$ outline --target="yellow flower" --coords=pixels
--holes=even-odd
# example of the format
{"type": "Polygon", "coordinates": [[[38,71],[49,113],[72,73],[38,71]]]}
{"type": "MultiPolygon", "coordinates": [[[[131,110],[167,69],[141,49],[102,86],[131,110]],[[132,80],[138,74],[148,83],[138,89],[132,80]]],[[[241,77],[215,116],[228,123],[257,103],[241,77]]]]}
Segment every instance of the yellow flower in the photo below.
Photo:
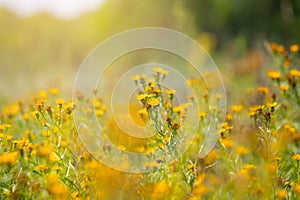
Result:
{"type": "Polygon", "coordinates": [[[52,152],[51,147],[49,145],[45,144],[41,144],[38,148],[37,151],[37,155],[42,156],[49,156],[52,152]]]}
{"type": "Polygon", "coordinates": [[[296,184],[293,189],[293,191],[299,195],[300,195],[300,184],[296,184]]]}
{"type": "Polygon", "coordinates": [[[223,96],[219,93],[215,93],[217,94],[214,94],[214,97],[217,99],[221,99],[222,97],[223,96]]]}
{"type": "Polygon", "coordinates": [[[272,108],[276,107],[277,103],[278,102],[267,102],[267,106],[270,108],[272,108]]]}
{"type": "Polygon", "coordinates": [[[159,67],[156,67],[152,70],[155,72],[160,73],[162,70],[163,72],[163,69],[159,67]]]}
{"type": "Polygon", "coordinates": [[[163,197],[169,193],[169,188],[170,190],[168,183],[166,181],[162,181],[158,183],[155,186],[152,194],[155,199],[163,197]]]}
{"type": "Polygon", "coordinates": [[[295,53],[296,52],[300,51],[299,50],[299,46],[300,45],[294,44],[290,46],[290,51],[295,53]]]}
{"type": "Polygon", "coordinates": [[[192,192],[192,193],[197,196],[201,196],[207,193],[208,191],[208,187],[204,185],[203,184],[206,178],[206,174],[204,173],[200,174],[199,174],[194,184],[194,186],[192,192]]]}
{"type": "Polygon", "coordinates": [[[277,193],[277,197],[281,199],[286,199],[287,195],[287,193],[285,189],[279,189],[277,193]]]}
{"type": "Polygon", "coordinates": [[[56,88],[50,88],[49,91],[49,93],[53,95],[57,95],[59,92],[60,91],[56,88]]]}
{"type": "Polygon", "coordinates": [[[182,111],[182,107],[180,106],[174,106],[173,108],[173,112],[180,113],[182,111]]]}
{"type": "Polygon", "coordinates": [[[146,94],[141,93],[143,94],[139,94],[136,99],[140,101],[146,100],[145,99],[149,96],[146,94]]]}
{"type": "Polygon", "coordinates": [[[233,112],[238,113],[242,111],[243,107],[242,105],[232,105],[231,108],[233,112]]]}
{"type": "Polygon", "coordinates": [[[140,79],[140,75],[135,75],[130,78],[134,81],[138,81],[140,79]]]}
{"type": "Polygon", "coordinates": [[[102,110],[96,110],[95,112],[96,116],[98,116],[99,117],[104,115],[104,111],[102,110]]]}
{"type": "Polygon", "coordinates": [[[63,140],[61,140],[60,145],[60,147],[67,147],[69,143],[67,141],[63,140]]]}
{"type": "Polygon", "coordinates": [[[44,164],[41,164],[35,167],[35,169],[39,171],[44,171],[48,169],[49,167],[48,166],[44,164]]]}
{"type": "Polygon", "coordinates": [[[299,161],[300,159],[300,154],[294,154],[292,157],[293,160],[299,161]]]}
{"type": "Polygon", "coordinates": [[[230,148],[234,145],[234,141],[230,139],[224,139],[226,138],[222,139],[221,140],[222,145],[226,148],[230,148]]]}
{"type": "Polygon", "coordinates": [[[160,103],[160,102],[158,98],[150,98],[147,103],[149,104],[147,105],[156,106],[160,103]]]}
{"type": "Polygon", "coordinates": [[[146,108],[142,108],[144,109],[141,109],[137,111],[139,115],[143,118],[143,117],[147,117],[148,115],[147,109],[146,108]]]}
{"type": "Polygon", "coordinates": [[[161,90],[157,88],[156,88],[152,90],[152,93],[157,94],[161,93],[161,90]]]}
{"type": "Polygon", "coordinates": [[[176,92],[176,90],[166,90],[166,93],[169,95],[174,95],[176,92]]]}
{"type": "Polygon", "coordinates": [[[300,75],[300,71],[293,69],[290,70],[290,74],[291,76],[295,76],[299,77],[300,75]]]}
{"type": "Polygon", "coordinates": [[[155,78],[148,78],[147,81],[149,83],[152,85],[153,85],[153,88],[156,84],[155,83],[155,78]]]}
{"type": "Polygon", "coordinates": [[[222,128],[218,130],[217,133],[220,134],[224,134],[227,130],[224,128],[222,128]]]}
{"type": "Polygon", "coordinates": [[[47,179],[48,185],[47,189],[49,193],[59,198],[60,199],[66,199],[67,197],[68,192],[66,187],[62,184],[58,175],[53,173],[52,173],[48,175],[47,179]]]}
{"type": "Polygon", "coordinates": [[[62,106],[65,102],[65,100],[63,99],[56,99],[55,102],[57,105],[62,106]]]}
{"type": "Polygon", "coordinates": [[[17,104],[12,104],[5,106],[2,108],[2,112],[3,114],[11,117],[12,116],[14,116],[18,114],[20,110],[19,105],[17,104]]]}
{"type": "Polygon", "coordinates": [[[271,70],[269,71],[268,72],[268,76],[272,79],[280,79],[281,75],[280,72],[271,70]]]}
{"type": "Polygon", "coordinates": [[[228,113],[226,115],[226,120],[229,121],[233,120],[233,118],[232,114],[228,113]]]}
{"type": "Polygon", "coordinates": [[[189,164],[188,163],[187,168],[193,171],[197,168],[196,163],[191,163],[193,164],[189,164]]]}
{"type": "Polygon", "coordinates": [[[256,166],[252,164],[245,164],[243,167],[243,168],[248,170],[255,169],[256,169],[256,166]]]}
{"type": "Polygon", "coordinates": [[[205,195],[208,191],[208,187],[204,185],[199,185],[201,186],[194,187],[192,191],[193,194],[197,196],[201,196],[205,195]]]}
{"type": "Polygon", "coordinates": [[[206,116],[206,112],[201,111],[201,112],[198,113],[198,116],[202,118],[204,118],[206,116]]]}
{"type": "Polygon", "coordinates": [[[0,156],[0,164],[4,164],[13,165],[17,163],[18,153],[19,152],[8,152],[10,153],[5,153],[1,155],[0,156]]]}
{"type": "Polygon", "coordinates": [[[47,99],[48,95],[47,91],[45,90],[41,90],[37,92],[39,93],[38,94],[39,98],[43,99],[47,99]]]}
{"type": "Polygon", "coordinates": [[[141,74],[140,77],[140,79],[145,80],[147,76],[145,75],[147,74],[141,74]]]}
{"type": "Polygon", "coordinates": [[[288,130],[289,132],[294,133],[296,129],[290,125],[289,124],[286,124],[285,123],[284,128],[288,130]]]}
{"type": "Polygon", "coordinates": [[[249,151],[246,147],[242,146],[238,146],[236,149],[236,153],[238,153],[240,155],[245,155],[249,153],[249,151]]]}
{"type": "Polygon", "coordinates": [[[280,90],[285,91],[287,91],[289,89],[289,85],[286,85],[280,84],[280,90]]]}
{"type": "Polygon", "coordinates": [[[0,124],[0,130],[4,130],[11,127],[11,125],[9,124],[0,124]]]}
{"type": "Polygon", "coordinates": [[[259,87],[258,86],[257,91],[262,93],[267,94],[269,93],[269,89],[266,87],[259,87]]]}
{"type": "Polygon", "coordinates": [[[153,69],[155,73],[160,74],[164,75],[163,76],[163,79],[169,72],[159,67],[157,67],[153,69]]]}
{"type": "Polygon", "coordinates": [[[285,49],[284,46],[276,44],[277,43],[271,43],[269,44],[269,48],[270,48],[272,52],[277,53],[284,53],[285,49]]]}
{"type": "Polygon", "coordinates": [[[22,117],[24,120],[28,120],[30,116],[28,113],[24,113],[22,116],[22,117]]]}
{"type": "Polygon", "coordinates": [[[120,145],[119,144],[118,149],[122,151],[126,151],[126,147],[122,145],[120,145]]]}

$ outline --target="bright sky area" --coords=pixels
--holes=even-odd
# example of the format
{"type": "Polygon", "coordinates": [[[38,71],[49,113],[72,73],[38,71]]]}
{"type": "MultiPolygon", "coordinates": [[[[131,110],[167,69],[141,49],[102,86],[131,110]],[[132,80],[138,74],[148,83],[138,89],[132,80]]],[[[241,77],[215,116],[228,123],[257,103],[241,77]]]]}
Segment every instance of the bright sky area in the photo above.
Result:
{"type": "Polygon", "coordinates": [[[58,17],[63,18],[71,18],[76,17],[85,12],[97,9],[103,4],[105,0],[0,0],[0,7],[4,7],[22,16],[29,16],[35,14],[39,12],[45,12],[50,13],[58,17]]]}

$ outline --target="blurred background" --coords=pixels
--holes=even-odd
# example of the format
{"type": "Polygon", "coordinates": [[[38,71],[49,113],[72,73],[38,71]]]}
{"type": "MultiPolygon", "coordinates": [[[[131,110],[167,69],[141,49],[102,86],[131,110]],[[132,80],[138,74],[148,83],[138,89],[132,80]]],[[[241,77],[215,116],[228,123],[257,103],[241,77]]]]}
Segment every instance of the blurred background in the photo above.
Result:
{"type": "Polygon", "coordinates": [[[265,70],[264,66],[268,66],[269,60],[265,46],[266,42],[275,42],[287,45],[300,42],[300,0],[275,0],[271,1],[265,0],[258,1],[248,0],[166,0],[162,1],[156,0],[149,1],[143,0],[89,0],[85,1],[75,0],[28,0],[24,1],[12,0],[0,0],[0,102],[4,102],[9,99],[16,99],[28,95],[33,91],[44,88],[55,87],[61,88],[66,96],[70,97],[73,82],[77,71],[84,59],[92,49],[102,41],[112,35],[128,29],[147,26],[157,26],[175,29],[193,38],[205,47],[220,69],[224,79],[229,96],[239,96],[239,91],[256,82],[261,85],[265,82],[256,75],[265,70]]]}

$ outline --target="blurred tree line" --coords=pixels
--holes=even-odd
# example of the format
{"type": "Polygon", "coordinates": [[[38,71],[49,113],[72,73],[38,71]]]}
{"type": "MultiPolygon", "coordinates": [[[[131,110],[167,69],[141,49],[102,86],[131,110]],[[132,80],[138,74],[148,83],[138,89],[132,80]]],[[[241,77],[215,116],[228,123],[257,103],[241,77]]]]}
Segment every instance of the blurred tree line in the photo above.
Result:
{"type": "Polygon", "coordinates": [[[184,1],[189,10],[191,11],[195,21],[197,31],[206,31],[216,33],[219,43],[219,47],[220,47],[232,39],[238,37],[242,37],[246,39],[249,47],[254,43],[263,39],[280,43],[288,44],[300,42],[300,0],[212,0],[208,1],[204,0],[190,0],[188,1],[184,1]]]}

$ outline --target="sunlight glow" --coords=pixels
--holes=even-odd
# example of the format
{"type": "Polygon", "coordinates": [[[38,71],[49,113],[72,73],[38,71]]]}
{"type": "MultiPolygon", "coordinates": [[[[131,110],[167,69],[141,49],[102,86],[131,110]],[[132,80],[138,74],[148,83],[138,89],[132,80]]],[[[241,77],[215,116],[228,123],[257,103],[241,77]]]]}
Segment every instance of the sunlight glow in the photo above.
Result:
{"type": "Polygon", "coordinates": [[[4,7],[22,16],[29,16],[41,12],[46,12],[52,14],[57,17],[64,18],[71,18],[76,17],[85,12],[99,8],[103,4],[105,0],[63,0],[64,1],[58,0],[28,0],[24,1],[14,0],[0,0],[0,7],[4,7]]]}

